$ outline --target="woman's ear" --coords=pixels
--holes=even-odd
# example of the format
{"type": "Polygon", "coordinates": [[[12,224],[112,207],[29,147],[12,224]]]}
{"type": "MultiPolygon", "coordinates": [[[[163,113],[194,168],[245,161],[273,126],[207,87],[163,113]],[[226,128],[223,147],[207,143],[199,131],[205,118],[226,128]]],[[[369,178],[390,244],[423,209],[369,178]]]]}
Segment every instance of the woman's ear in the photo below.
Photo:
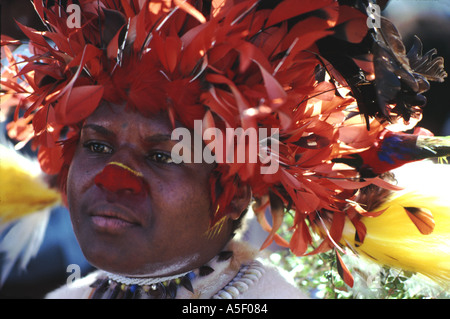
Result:
{"type": "Polygon", "coordinates": [[[239,183],[237,190],[235,194],[228,207],[229,211],[228,215],[231,219],[235,220],[239,219],[241,215],[244,211],[249,205],[251,200],[252,195],[250,186],[247,184],[239,183]]]}

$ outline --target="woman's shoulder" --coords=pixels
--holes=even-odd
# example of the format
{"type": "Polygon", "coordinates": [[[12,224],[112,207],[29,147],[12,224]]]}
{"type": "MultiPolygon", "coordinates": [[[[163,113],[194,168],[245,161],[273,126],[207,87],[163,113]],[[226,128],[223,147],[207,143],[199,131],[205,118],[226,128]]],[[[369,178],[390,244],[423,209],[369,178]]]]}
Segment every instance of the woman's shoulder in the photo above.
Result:
{"type": "MultiPolygon", "coordinates": [[[[245,260],[240,260],[241,265],[237,274],[228,284],[215,294],[213,298],[224,299],[232,298],[241,299],[306,299],[310,297],[301,292],[288,272],[272,264],[264,258],[260,258],[256,254],[250,254],[253,258],[245,260]]],[[[239,255],[245,255],[249,256],[250,247],[244,243],[238,243],[234,245],[234,251],[237,256],[237,261],[239,261],[239,255]]]]}

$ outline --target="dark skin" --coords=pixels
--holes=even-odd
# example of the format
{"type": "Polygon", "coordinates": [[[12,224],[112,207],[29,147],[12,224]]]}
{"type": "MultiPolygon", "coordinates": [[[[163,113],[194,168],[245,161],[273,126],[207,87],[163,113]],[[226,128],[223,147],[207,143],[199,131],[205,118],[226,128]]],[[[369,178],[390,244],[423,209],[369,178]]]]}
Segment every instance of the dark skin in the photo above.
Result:
{"type": "Polygon", "coordinates": [[[162,114],[146,117],[121,105],[111,105],[104,102],[85,122],[81,131],[80,140],[69,171],[67,186],[68,204],[75,233],[83,252],[90,263],[101,269],[122,275],[155,277],[175,275],[197,268],[206,263],[221,251],[230,239],[233,231],[232,222],[239,217],[250,201],[250,191],[245,186],[227,208],[229,218],[225,222],[220,233],[211,238],[207,236],[210,221],[211,200],[208,180],[215,164],[197,163],[184,163],[176,164],[171,162],[171,149],[177,142],[170,139],[172,127],[166,114],[162,114]],[[109,162],[120,162],[137,172],[141,172],[145,187],[140,193],[125,188],[113,191],[93,181],[109,162]]]}

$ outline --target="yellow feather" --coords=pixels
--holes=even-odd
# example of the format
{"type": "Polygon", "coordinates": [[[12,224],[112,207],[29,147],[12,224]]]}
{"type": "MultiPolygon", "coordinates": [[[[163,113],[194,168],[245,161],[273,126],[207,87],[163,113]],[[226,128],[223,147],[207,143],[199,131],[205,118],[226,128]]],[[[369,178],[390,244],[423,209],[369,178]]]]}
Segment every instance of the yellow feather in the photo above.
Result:
{"type": "Polygon", "coordinates": [[[56,190],[50,189],[46,183],[41,178],[41,171],[35,162],[27,159],[20,155],[15,151],[0,144],[0,175],[1,179],[0,196],[0,222],[5,223],[19,219],[29,214],[51,207],[60,203],[61,199],[60,193],[56,190]]]}
{"type": "Polygon", "coordinates": [[[358,246],[354,242],[355,229],[351,222],[347,222],[344,228],[343,240],[356,252],[380,264],[403,270],[420,273],[446,286],[450,286],[450,202],[446,199],[439,198],[428,195],[422,195],[415,192],[407,192],[392,197],[374,211],[388,209],[378,217],[363,217],[361,220],[367,228],[367,233],[363,243],[358,246]],[[425,235],[421,233],[408,216],[404,207],[419,207],[428,209],[432,213],[435,223],[435,227],[431,234],[425,235]]]}

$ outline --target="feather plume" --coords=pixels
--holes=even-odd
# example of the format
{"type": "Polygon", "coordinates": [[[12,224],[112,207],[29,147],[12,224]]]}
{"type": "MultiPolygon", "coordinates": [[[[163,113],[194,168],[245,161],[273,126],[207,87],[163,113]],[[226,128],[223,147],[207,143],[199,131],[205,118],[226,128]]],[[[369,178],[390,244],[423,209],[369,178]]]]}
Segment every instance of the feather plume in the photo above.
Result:
{"type": "Polygon", "coordinates": [[[0,286],[4,283],[11,270],[17,265],[23,270],[28,263],[37,253],[43,240],[52,207],[59,204],[62,198],[58,191],[50,189],[47,183],[43,180],[42,172],[37,161],[25,157],[10,147],[0,144],[0,175],[2,179],[2,186],[0,190],[0,249],[2,267],[0,281],[0,286]]]}
{"type": "Polygon", "coordinates": [[[373,210],[384,212],[377,217],[362,217],[358,220],[365,225],[366,231],[365,238],[361,241],[355,240],[355,225],[347,219],[343,232],[343,243],[359,254],[381,265],[386,265],[401,270],[405,270],[419,273],[428,277],[445,287],[450,287],[450,202],[448,195],[447,179],[443,176],[450,176],[450,168],[445,165],[421,163],[414,165],[407,165],[398,176],[403,177],[407,170],[410,176],[399,180],[409,185],[409,190],[389,195],[382,204],[373,210]],[[422,174],[418,173],[418,168],[428,174],[439,174],[440,178],[434,179],[436,185],[420,186],[422,174]]]}

